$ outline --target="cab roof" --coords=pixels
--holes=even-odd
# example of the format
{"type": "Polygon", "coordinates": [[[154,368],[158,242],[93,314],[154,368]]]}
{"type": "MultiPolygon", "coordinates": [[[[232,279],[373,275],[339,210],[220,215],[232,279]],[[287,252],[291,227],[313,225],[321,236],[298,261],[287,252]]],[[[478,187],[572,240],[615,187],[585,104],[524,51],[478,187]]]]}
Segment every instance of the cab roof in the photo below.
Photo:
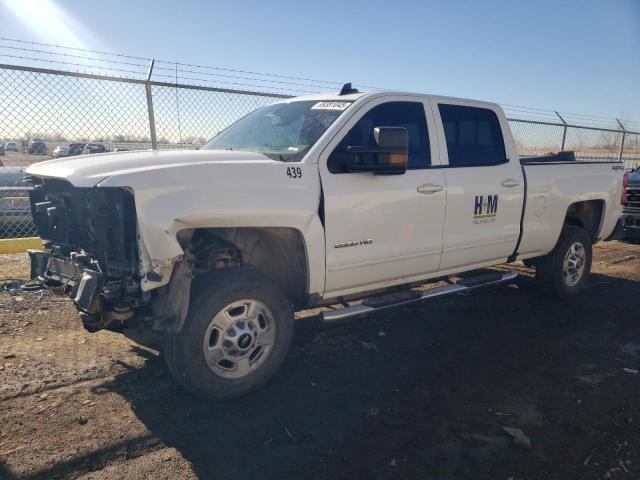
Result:
{"type": "Polygon", "coordinates": [[[367,98],[373,98],[385,96],[408,96],[421,97],[425,99],[434,99],[445,102],[449,101],[488,105],[502,109],[499,105],[494,102],[472,99],[420,93],[403,91],[385,90],[383,91],[367,92],[363,92],[341,95],[337,92],[327,92],[287,98],[281,100],[282,102],[303,101],[349,101],[353,102],[360,99],[367,98]]]}

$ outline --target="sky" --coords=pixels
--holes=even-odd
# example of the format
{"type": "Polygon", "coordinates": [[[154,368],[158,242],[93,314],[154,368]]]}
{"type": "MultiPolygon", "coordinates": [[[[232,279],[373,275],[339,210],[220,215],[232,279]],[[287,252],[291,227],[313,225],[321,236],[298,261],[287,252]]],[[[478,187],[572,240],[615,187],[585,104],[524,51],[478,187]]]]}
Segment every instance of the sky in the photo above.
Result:
{"type": "Polygon", "coordinates": [[[394,89],[471,98],[577,113],[617,117],[640,122],[640,0],[536,0],[362,1],[304,0],[260,1],[76,0],[0,0],[0,36],[167,60],[343,82],[357,83],[394,89]]]}

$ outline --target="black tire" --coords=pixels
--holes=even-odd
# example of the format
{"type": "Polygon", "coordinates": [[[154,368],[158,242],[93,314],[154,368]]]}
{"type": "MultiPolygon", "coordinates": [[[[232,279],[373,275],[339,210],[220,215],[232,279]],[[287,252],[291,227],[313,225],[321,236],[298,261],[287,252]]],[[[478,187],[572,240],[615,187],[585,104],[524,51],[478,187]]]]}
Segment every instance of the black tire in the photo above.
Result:
{"type": "Polygon", "coordinates": [[[165,333],[163,337],[163,355],[171,373],[186,390],[200,397],[210,400],[222,400],[244,395],[258,388],[268,381],[280,367],[287,353],[293,337],[293,311],[286,297],[273,282],[253,269],[245,268],[229,268],[219,270],[198,278],[193,283],[189,312],[182,330],[176,334],[165,333]],[[209,367],[205,359],[203,343],[213,318],[231,304],[244,299],[255,300],[265,305],[273,315],[271,320],[275,325],[275,336],[267,357],[251,372],[240,378],[225,378],[209,367]]]}
{"type": "Polygon", "coordinates": [[[633,242],[635,243],[640,242],[640,232],[636,231],[630,231],[630,229],[626,230],[625,229],[622,239],[624,241],[628,241],[633,242]]]}
{"type": "Polygon", "coordinates": [[[174,368],[173,351],[173,346],[174,342],[173,339],[175,335],[168,333],[163,333],[161,341],[161,356],[164,360],[171,374],[174,378],[178,379],[178,375],[174,368]]]}
{"type": "Polygon", "coordinates": [[[555,247],[549,254],[536,260],[536,281],[539,287],[549,296],[562,299],[578,294],[584,287],[590,272],[592,261],[592,243],[586,231],[579,227],[571,225],[565,226],[555,247]],[[570,248],[576,243],[580,244],[584,250],[583,271],[576,283],[572,285],[565,275],[564,262],[570,248]]]}
{"type": "Polygon", "coordinates": [[[540,257],[536,257],[536,258],[525,259],[523,262],[524,265],[529,268],[535,268],[538,266],[540,259],[540,257]]]}

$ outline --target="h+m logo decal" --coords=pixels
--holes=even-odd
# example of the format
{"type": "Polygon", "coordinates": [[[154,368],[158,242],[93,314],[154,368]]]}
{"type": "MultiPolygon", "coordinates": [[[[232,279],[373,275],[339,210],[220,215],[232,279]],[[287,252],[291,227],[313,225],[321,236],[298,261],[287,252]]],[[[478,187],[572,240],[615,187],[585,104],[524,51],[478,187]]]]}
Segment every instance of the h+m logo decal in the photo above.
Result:
{"type": "Polygon", "coordinates": [[[474,205],[474,223],[485,223],[494,222],[497,215],[498,205],[498,194],[484,196],[482,195],[476,195],[474,205]]]}

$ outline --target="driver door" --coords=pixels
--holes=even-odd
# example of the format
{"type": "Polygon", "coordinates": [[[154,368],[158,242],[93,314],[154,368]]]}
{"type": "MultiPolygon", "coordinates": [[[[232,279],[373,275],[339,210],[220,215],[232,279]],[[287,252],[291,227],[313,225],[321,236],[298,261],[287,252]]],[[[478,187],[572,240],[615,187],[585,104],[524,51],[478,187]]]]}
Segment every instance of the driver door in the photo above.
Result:
{"type": "Polygon", "coordinates": [[[320,168],[324,200],[326,264],[325,296],[343,295],[418,280],[438,271],[441,257],[446,195],[445,177],[439,162],[436,138],[431,111],[427,102],[408,96],[377,98],[361,108],[345,125],[341,133],[329,143],[320,156],[320,168]],[[399,175],[377,175],[371,172],[347,172],[344,167],[346,146],[374,146],[373,128],[382,127],[406,127],[409,138],[409,157],[406,173],[399,175]]]}

